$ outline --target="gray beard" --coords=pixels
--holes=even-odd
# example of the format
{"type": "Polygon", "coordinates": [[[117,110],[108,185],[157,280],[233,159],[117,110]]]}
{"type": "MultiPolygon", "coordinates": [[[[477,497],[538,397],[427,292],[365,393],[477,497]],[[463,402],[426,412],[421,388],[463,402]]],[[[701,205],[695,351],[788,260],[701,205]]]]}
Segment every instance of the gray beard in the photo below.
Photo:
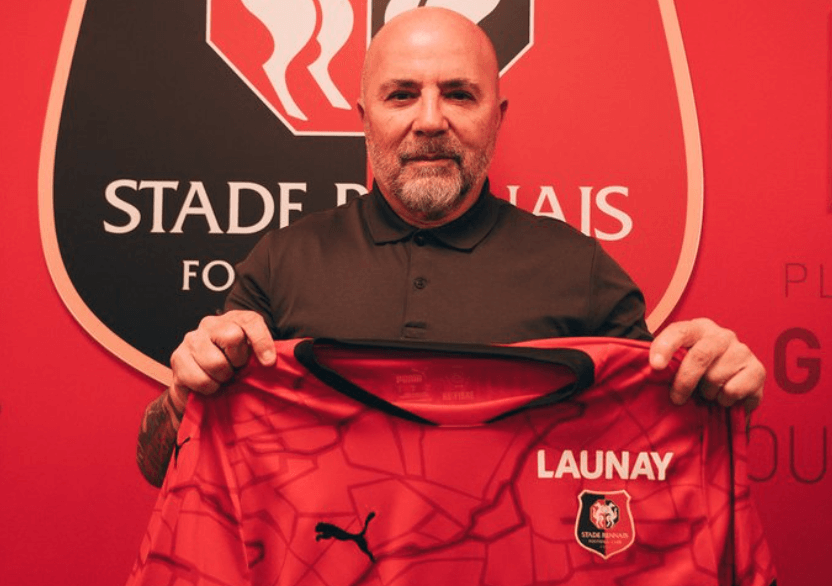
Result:
{"type": "Polygon", "coordinates": [[[446,139],[434,139],[412,145],[398,153],[401,166],[395,166],[375,150],[376,146],[372,140],[367,141],[368,153],[378,176],[389,177],[391,193],[409,212],[430,221],[440,220],[452,212],[469,192],[477,178],[484,173],[488,166],[493,150],[493,144],[484,152],[477,154],[467,167],[463,165],[462,155],[456,145],[446,139]],[[417,168],[407,166],[407,160],[428,154],[441,154],[456,161],[455,167],[417,168]]]}
{"type": "Polygon", "coordinates": [[[451,170],[441,169],[422,169],[415,176],[403,181],[401,174],[397,177],[392,186],[395,197],[412,213],[420,215],[429,221],[435,221],[445,216],[456,207],[472,187],[471,178],[467,177],[458,169],[451,170]]]}

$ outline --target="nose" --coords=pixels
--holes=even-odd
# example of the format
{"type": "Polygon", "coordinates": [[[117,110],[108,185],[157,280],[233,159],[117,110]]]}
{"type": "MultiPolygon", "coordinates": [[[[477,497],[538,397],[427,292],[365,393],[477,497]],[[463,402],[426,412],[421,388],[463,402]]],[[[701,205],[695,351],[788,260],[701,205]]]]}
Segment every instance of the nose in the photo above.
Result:
{"type": "Polygon", "coordinates": [[[448,121],[443,110],[440,96],[426,95],[420,100],[413,124],[413,130],[417,135],[428,136],[434,136],[439,135],[447,131],[449,126],[448,121]]]}

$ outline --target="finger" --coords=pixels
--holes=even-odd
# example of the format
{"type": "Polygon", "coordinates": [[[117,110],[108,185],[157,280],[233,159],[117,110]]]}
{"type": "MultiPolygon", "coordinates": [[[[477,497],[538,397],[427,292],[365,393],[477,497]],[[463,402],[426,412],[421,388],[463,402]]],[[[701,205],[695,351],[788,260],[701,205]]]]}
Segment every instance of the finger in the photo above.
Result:
{"type": "Polygon", "coordinates": [[[210,375],[216,377],[222,382],[227,381],[233,373],[243,367],[248,361],[251,354],[251,347],[244,328],[245,318],[244,314],[249,312],[231,312],[220,316],[208,316],[202,320],[196,333],[201,335],[201,338],[194,338],[193,351],[198,363],[203,366],[210,375]],[[230,370],[225,369],[219,361],[214,349],[215,348],[222,354],[230,370]]]}
{"type": "Polygon", "coordinates": [[[198,365],[185,341],[171,356],[171,366],[173,378],[172,385],[178,392],[191,391],[203,394],[211,394],[217,391],[220,386],[219,382],[211,377],[198,365]]]}
{"type": "MultiPolygon", "coordinates": [[[[731,344],[733,335],[729,330],[720,330],[713,334],[704,336],[689,349],[681,363],[671,386],[671,400],[676,404],[682,404],[687,401],[711,367],[724,354],[731,344]]],[[[716,369],[703,384],[707,386],[705,392],[714,395],[719,393],[709,389],[707,385],[722,387],[724,382],[729,377],[723,374],[724,370],[716,369]]],[[[730,360],[726,361],[730,364],[730,360]]]]}
{"type": "Polygon", "coordinates": [[[236,369],[245,365],[250,354],[245,334],[239,326],[230,320],[219,317],[209,316],[202,320],[197,330],[186,335],[185,342],[198,366],[211,377],[221,383],[228,381],[235,374],[236,369]]]}
{"type": "Polygon", "coordinates": [[[765,381],[765,369],[753,355],[749,354],[750,358],[744,362],[742,368],[731,377],[720,389],[715,400],[721,405],[728,407],[742,401],[749,412],[757,407],[761,403],[765,381]]]}
{"type": "MultiPolygon", "coordinates": [[[[713,361],[708,367],[699,382],[698,387],[702,396],[709,400],[716,400],[721,394],[725,396],[725,388],[734,377],[739,375],[748,365],[749,359],[753,357],[743,344],[729,342],[728,347],[719,355],[713,361]]],[[[728,386],[728,397],[733,396],[736,386],[728,386]]]]}
{"type": "Polygon", "coordinates": [[[732,337],[728,335],[729,345],[712,363],[705,372],[699,386],[703,396],[707,399],[716,401],[722,405],[729,406],[753,396],[757,397],[756,402],[761,397],[765,379],[765,369],[748,347],[732,337]]]}
{"type": "Polygon", "coordinates": [[[662,370],[667,367],[670,362],[672,356],[681,346],[677,339],[666,329],[658,336],[653,341],[650,346],[649,357],[650,366],[656,370],[662,370]]]}
{"type": "Polygon", "coordinates": [[[651,367],[657,370],[664,369],[670,362],[675,352],[681,348],[687,348],[693,346],[704,334],[708,327],[712,325],[716,327],[710,320],[699,319],[672,323],[667,326],[652,342],[649,356],[651,367]]]}
{"type": "Polygon", "coordinates": [[[212,342],[222,353],[234,373],[239,370],[247,364],[252,352],[247,339],[241,328],[231,342],[228,337],[218,340],[212,342]]]}
{"type": "MultiPolygon", "coordinates": [[[[248,344],[260,363],[265,366],[270,366],[275,363],[276,357],[273,338],[262,316],[256,312],[250,311],[241,311],[237,310],[225,314],[236,324],[240,327],[243,332],[248,344]]],[[[233,364],[239,365],[238,361],[233,364]]]]}
{"type": "Polygon", "coordinates": [[[710,401],[714,401],[722,392],[725,381],[711,382],[703,378],[699,381],[698,387],[701,394],[704,398],[710,401]]]}

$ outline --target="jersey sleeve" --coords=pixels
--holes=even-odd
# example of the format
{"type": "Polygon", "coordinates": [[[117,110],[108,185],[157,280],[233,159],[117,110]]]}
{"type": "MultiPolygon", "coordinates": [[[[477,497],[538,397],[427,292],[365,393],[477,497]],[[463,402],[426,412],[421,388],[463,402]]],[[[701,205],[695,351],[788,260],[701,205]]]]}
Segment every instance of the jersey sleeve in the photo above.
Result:
{"type": "MultiPolygon", "coordinates": [[[[736,586],[769,586],[776,583],[776,575],[772,558],[752,496],[747,471],[747,437],[745,431],[745,415],[743,406],[736,406],[718,416],[710,417],[706,429],[706,440],[703,444],[706,477],[705,481],[707,505],[709,509],[710,528],[719,562],[720,584],[730,584],[736,586]]],[[[720,412],[720,408],[715,405],[709,405],[710,410],[720,412]]]]}
{"type": "Polygon", "coordinates": [[[741,586],[768,586],[775,583],[776,576],[773,559],[767,543],[757,509],[753,502],[747,470],[748,457],[747,452],[748,437],[745,431],[746,426],[744,407],[738,406],[731,409],[730,413],[732,434],[731,447],[734,457],[733,505],[734,519],[732,536],[734,553],[734,584],[741,586]]]}
{"type": "Polygon", "coordinates": [[[232,465],[236,453],[233,444],[228,443],[229,427],[226,414],[211,399],[192,395],[179,431],[175,450],[128,582],[127,586],[170,584],[218,585],[229,584],[244,586],[250,584],[249,559],[252,555],[243,535],[242,510],[239,500],[239,490],[232,465]]]}

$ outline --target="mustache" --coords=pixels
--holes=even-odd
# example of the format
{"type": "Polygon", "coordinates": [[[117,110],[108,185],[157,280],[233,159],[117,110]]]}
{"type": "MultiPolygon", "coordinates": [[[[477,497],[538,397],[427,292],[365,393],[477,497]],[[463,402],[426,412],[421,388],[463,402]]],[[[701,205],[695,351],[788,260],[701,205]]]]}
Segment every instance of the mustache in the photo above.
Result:
{"type": "Polygon", "coordinates": [[[445,158],[453,160],[457,163],[461,163],[462,157],[462,153],[449,141],[445,139],[430,139],[419,143],[405,146],[399,153],[399,158],[403,163],[414,159],[431,158],[445,158]]]}

